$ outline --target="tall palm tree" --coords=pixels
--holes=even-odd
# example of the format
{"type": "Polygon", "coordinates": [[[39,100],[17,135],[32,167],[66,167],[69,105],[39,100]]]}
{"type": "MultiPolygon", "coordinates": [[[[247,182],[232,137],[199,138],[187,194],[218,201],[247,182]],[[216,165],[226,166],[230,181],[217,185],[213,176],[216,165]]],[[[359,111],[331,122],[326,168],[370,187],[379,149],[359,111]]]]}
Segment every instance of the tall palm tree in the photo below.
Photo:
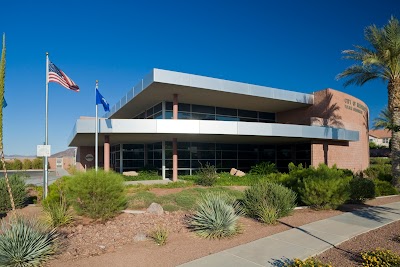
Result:
{"type": "Polygon", "coordinates": [[[392,16],[387,24],[382,28],[378,28],[374,25],[370,26],[365,29],[365,38],[369,43],[370,47],[365,47],[356,45],[354,50],[343,50],[344,58],[356,61],[357,63],[349,67],[337,76],[338,79],[344,78],[348,78],[344,85],[346,86],[351,84],[362,85],[371,80],[380,79],[387,83],[388,97],[388,106],[389,110],[392,115],[392,121],[394,124],[394,131],[392,131],[392,151],[391,155],[392,161],[393,186],[400,187],[400,102],[400,28],[399,21],[392,16]]]}
{"type": "Polygon", "coordinates": [[[5,76],[6,49],[5,40],[5,34],[3,34],[3,43],[0,64],[0,100],[2,101],[0,105],[0,151],[1,155],[0,156],[1,162],[3,166],[4,175],[6,184],[10,199],[11,206],[13,211],[15,211],[15,206],[11,188],[10,185],[8,177],[7,172],[6,166],[4,158],[3,137],[3,104],[4,98],[5,76]]]}
{"type": "Polygon", "coordinates": [[[391,113],[388,108],[389,107],[385,107],[380,113],[377,118],[374,118],[373,121],[373,128],[376,129],[385,129],[388,131],[393,131],[395,130],[395,126],[393,122],[392,121],[392,117],[391,113]]]}

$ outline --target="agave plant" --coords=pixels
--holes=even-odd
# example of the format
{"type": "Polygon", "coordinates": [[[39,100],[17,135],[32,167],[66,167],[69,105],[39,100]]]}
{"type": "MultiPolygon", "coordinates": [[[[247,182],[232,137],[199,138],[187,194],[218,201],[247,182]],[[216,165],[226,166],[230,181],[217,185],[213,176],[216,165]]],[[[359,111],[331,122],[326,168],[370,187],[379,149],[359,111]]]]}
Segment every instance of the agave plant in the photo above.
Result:
{"type": "Polygon", "coordinates": [[[19,218],[12,219],[10,223],[2,222],[0,233],[0,266],[20,267],[35,266],[40,266],[56,252],[58,236],[55,230],[47,227],[37,221],[37,220],[18,217],[19,218]]]}
{"type": "Polygon", "coordinates": [[[198,235],[204,238],[215,239],[215,238],[219,239],[235,235],[239,232],[240,228],[237,222],[240,215],[243,214],[243,210],[236,200],[222,193],[209,193],[204,195],[203,194],[201,201],[197,204],[197,208],[194,214],[189,217],[188,223],[188,227],[198,235]]]}

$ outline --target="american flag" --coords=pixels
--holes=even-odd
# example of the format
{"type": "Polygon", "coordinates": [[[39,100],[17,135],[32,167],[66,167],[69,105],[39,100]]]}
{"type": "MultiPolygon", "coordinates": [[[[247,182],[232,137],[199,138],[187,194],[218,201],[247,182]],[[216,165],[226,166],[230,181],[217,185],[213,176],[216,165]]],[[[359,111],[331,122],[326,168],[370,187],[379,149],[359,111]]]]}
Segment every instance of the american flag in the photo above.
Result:
{"type": "Polygon", "coordinates": [[[56,82],[68,89],[72,90],[76,92],[79,92],[79,86],[72,81],[63,71],[56,67],[53,63],[49,62],[49,74],[48,81],[51,82],[56,82]]]}

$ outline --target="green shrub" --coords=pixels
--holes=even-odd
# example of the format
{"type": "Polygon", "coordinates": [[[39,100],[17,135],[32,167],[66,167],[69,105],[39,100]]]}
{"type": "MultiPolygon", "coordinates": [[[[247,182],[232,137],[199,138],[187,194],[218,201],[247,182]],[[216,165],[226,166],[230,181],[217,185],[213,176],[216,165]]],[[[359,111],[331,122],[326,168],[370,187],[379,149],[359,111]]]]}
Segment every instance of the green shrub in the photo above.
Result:
{"type": "Polygon", "coordinates": [[[51,256],[55,254],[57,247],[57,242],[58,236],[55,230],[48,228],[34,220],[29,220],[21,218],[18,218],[10,221],[8,225],[4,220],[1,225],[0,238],[0,266],[16,266],[14,267],[42,266],[51,256]]]}
{"type": "Polygon", "coordinates": [[[68,186],[68,181],[72,178],[68,176],[65,176],[58,179],[52,184],[48,187],[48,194],[47,198],[42,201],[42,203],[45,213],[45,218],[47,223],[52,226],[56,227],[69,224],[72,222],[73,218],[69,210],[70,206],[70,202],[67,200],[68,186]]]}
{"type": "Polygon", "coordinates": [[[43,158],[36,158],[32,160],[32,169],[43,169],[44,165],[43,167],[43,158]]]}
{"type": "Polygon", "coordinates": [[[265,203],[261,203],[260,206],[257,211],[257,219],[262,222],[266,224],[275,224],[279,218],[277,209],[274,207],[272,207],[265,203]]]}
{"type": "Polygon", "coordinates": [[[382,196],[393,195],[397,195],[398,193],[398,192],[394,186],[389,182],[385,181],[382,181],[378,179],[374,179],[373,181],[375,185],[376,196],[382,196]]]}
{"type": "MultiPolygon", "coordinates": [[[[23,206],[26,200],[27,196],[25,189],[25,183],[24,176],[19,174],[14,174],[10,176],[8,176],[8,177],[12,193],[14,199],[14,203],[17,208],[19,208],[23,206]]],[[[12,209],[8,191],[6,185],[5,178],[0,178],[0,213],[4,213],[9,211],[12,209]]]]}
{"type": "Polygon", "coordinates": [[[278,184],[273,183],[266,181],[260,181],[249,188],[245,190],[243,201],[246,213],[248,216],[256,219],[261,221],[265,221],[264,217],[271,217],[275,210],[278,219],[279,218],[289,215],[292,212],[296,205],[296,193],[290,189],[278,184]]]}
{"type": "Polygon", "coordinates": [[[257,165],[251,167],[250,174],[261,175],[266,175],[272,173],[276,173],[277,171],[276,165],[274,163],[268,162],[263,162],[256,164],[257,165]]]}
{"type": "Polygon", "coordinates": [[[364,173],[368,178],[373,179],[377,179],[390,182],[392,181],[391,165],[389,164],[383,164],[379,163],[381,164],[371,164],[370,167],[365,170],[364,169],[364,173]]]}
{"type": "Polygon", "coordinates": [[[265,176],[266,180],[270,182],[281,184],[289,188],[291,184],[295,183],[289,179],[291,179],[290,175],[286,173],[282,173],[278,172],[279,173],[271,173],[265,176]]]}
{"type": "Polygon", "coordinates": [[[22,168],[24,170],[32,169],[32,164],[31,160],[27,159],[24,159],[23,163],[21,164],[23,165],[22,168]]]}
{"type": "Polygon", "coordinates": [[[350,196],[349,183],[352,177],[343,177],[343,172],[334,166],[330,168],[324,164],[320,164],[317,169],[313,169],[310,175],[303,179],[299,188],[299,192],[302,202],[316,209],[334,209],[348,200],[350,196]]]}
{"type": "Polygon", "coordinates": [[[91,170],[79,173],[72,177],[67,184],[69,198],[73,206],[78,213],[92,218],[105,220],[116,215],[119,211],[125,207],[126,203],[126,198],[124,190],[124,181],[121,175],[111,171],[107,172],[100,170],[98,170],[97,174],[95,170],[91,170]]]}
{"type": "Polygon", "coordinates": [[[20,162],[22,161],[18,159],[14,159],[11,164],[11,169],[14,170],[22,170],[23,166],[22,162],[20,162]]]}
{"type": "Polygon", "coordinates": [[[148,236],[156,243],[161,246],[166,244],[168,236],[168,232],[167,229],[160,227],[157,228],[149,233],[148,236]]]}
{"type": "Polygon", "coordinates": [[[211,166],[208,162],[204,165],[206,166],[201,166],[201,167],[197,173],[197,178],[195,181],[196,184],[203,186],[212,186],[216,183],[218,176],[217,172],[216,171],[216,167],[212,165],[211,166]]]}
{"type": "Polygon", "coordinates": [[[158,174],[158,171],[152,170],[142,170],[144,171],[139,171],[137,176],[123,176],[126,181],[135,181],[152,180],[162,180],[162,176],[158,174]]]}
{"type": "Polygon", "coordinates": [[[210,193],[203,195],[202,199],[198,202],[196,210],[188,219],[188,228],[195,232],[200,237],[212,239],[216,238],[219,239],[235,235],[239,232],[240,228],[237,221],[242,211],[242,209],[236,200],[222,193],[210,193]]]}
{"type": "Polygon", "coordinates": [[[365,202],[367,199],[371,199],[375,198],[375,185],[373,181],[369,179],[356,177],[357,178],[353,178],[350,182],[350,199],[352,202],[361,203],[365,202]]]}
{"type": "Polygon", "coordinates": [[[363,262],[362,261],[363,266],[370,267],[378,267],[389,266],[387,267],[396,266],[400,266],[400,255],[397,254],[389,250],[381,249],[375,249],[377,250],[370,251],[363,253],[361,253],[361,255],[363,262]]]}
{"type": "Polygon", "coordinates": [[[284,265],[284,267],[331,267],[333,266],[329,264],[325,264],[316,259],[312,258],[309,258],[305,260],[304,261],[296,258],[291,262],[284,265]]]}

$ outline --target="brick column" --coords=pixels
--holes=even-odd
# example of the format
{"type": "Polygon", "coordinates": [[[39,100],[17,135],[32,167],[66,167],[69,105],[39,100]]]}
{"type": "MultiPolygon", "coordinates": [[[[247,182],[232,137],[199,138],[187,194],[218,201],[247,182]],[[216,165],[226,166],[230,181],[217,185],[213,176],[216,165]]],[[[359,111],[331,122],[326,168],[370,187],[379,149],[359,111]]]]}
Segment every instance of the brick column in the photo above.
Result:
{"type": "Polygon", "coordinates": [[[110,145],[109,136],[107,135],[105,135],[104,144],[104,169],[105,171],[109,171],[110,169],[110,145]]]}
{"type": "MultiPolygon", "coordinates": [[[[177,181],[178,177],[178,164],[177,145],[177,138],[173,138],[173,172],[172,179],[173,181],[177,181]]],[[[175,94],[173,96],[173,119],[176,120],[178,119],[178,96],[179,95],[175,94]]]]}

